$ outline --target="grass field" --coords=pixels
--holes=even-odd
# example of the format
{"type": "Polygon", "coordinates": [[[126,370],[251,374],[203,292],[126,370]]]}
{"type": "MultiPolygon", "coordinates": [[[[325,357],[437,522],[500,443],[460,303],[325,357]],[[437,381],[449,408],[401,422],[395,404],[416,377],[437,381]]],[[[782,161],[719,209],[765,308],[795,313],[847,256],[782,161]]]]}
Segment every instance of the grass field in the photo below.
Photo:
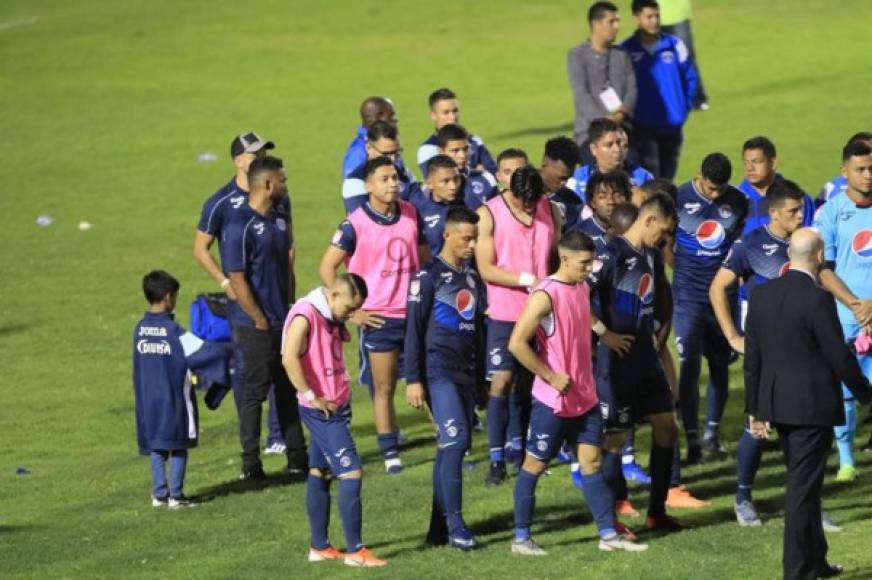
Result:
{"type": "MultiPolygon", "coordinates": [[[[544,2],[281,1],[219,2],[5,0],[0,6],[0,108],[2,188],[0,195],[0,354],[0,577],[105,577],[218,578],[313,577],[320,572],[342,577],[493,578],[533,577],[772,578],[780,575],[782,472],[779,455],[767,454],[755,494],[767,522],[762,529],[740,530],[732,520],[733,460],[685,470],[687,485],[713,505],[685,516],[687,532],[653,539],[648,553],[607,555],[597,551],[590,516],[562,467],[540,484],[534,534],[552,557],[530,561],[510,556],[512,487],[484,488],[485,439],[474,441],[480,468],[466,475],[465,514],[484,547],[474,555],[421,547],[430,503],[431,430],[424,418],[401,405],[401,424],[413,440],[403,456],[409,468],[399,478],[383,475],[375,444],[370,408],[363,389],[355,394],[355,433],[366,463],[364,537],[391,565],[380,571],[352,571],[339,565],[303,563],[308,540],[303,487],[272,480],[262,490],[237,484],[239,465],[235,415],[229,403],[215,413],[202,411],[201,446],[191,454],[186,490],[209,500],[194,510],[173,513],[150,509],[148,463],[135,455],[129,333],[144,308],[139,285],[143,272],[160,266],[183,281],[181,303],[212,287],[191,256],[191,242],[200,205],[232,172],[225,152],[231,136],[251,128],[276,141],[289,170],[298,242],[300,290],[317,284],[316,264],[340,217],[339,172],[341,157],[357,126],[356,106],[368,94],[387,94],[397,103],[407,160],[430,130],[425,97],[435,87],[449,85],[463,97],[463,123],[484,137],[493,152],[520,145],[538,160],[545,138],[571,131],[572,102],[565,76],[565,52],[583,36],[583,3],[565,0],[544,2]],[[218,162],[198,163],[201,152],[217,152],[218,162]],[[55,218],[50,228],[35,225],[42,214],[55,218]],[[83,219],[94,224],[90,232],[76,229],[83,219]]],[[[704,154],[717,149],[729,153],[738,169],[742,140],[765,133],[777,143],[784,173],[814,193],[837,170],[839,151],[848,134],[869,128],[868,89],[872,71],[864,51],[872,2],[709,0],[697,3],[693,24],[712,111],[691,117],[679,178],[688,178],[704,154]]],[[[861,480],[846,488],[827,480],[825,506],[847,531],[830,537],[832,560],[849,566],[853,579],[872,576],[868,547],[872,459],[860,456],[861,480]]],[[[733,446],[740,429],[741,382],[735,366],[726,429],[733,446]]],[[[267,457],[267,471],[280,471],[282,460],[267,457]]],[[[343,545],[337,513],[331,536],[343,545]]],[[[647,502],[644,490],[633,494],[639,507],[647,502]]],[[[626,10],[622,36],[633,27],[626,10]]]]}

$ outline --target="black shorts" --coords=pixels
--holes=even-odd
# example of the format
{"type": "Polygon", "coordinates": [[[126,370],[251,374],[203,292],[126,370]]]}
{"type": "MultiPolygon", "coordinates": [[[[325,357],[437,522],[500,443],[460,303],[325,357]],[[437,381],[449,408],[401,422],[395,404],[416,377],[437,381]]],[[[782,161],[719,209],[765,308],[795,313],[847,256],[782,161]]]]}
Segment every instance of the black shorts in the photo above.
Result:
{"type": "Polygon", "coordinates": [[[598,396],[607,431],[620,431],[627,430],[651,415],[674,411],[674,402],[671,390],[659,359],[653,349],[642,353],[632,352],[624,357],[619,357],[603,345],[598,348],[595,375],[598,396]]]}

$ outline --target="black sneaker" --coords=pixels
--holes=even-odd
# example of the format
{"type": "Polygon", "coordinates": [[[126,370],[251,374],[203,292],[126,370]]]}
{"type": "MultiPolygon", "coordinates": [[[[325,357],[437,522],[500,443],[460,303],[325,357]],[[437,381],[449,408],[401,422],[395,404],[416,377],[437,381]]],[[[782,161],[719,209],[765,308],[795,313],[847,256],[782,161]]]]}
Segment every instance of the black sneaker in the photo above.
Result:
{"type": "Polygon", "coordinates": [[[507,475],[506,465],[505,461],[491,461],[489,471],[485,479],[485,484],[489,486],[495,486],[500,485],[505,482],[507,475]]]}
{"type": "Polygon", "coordinates": [[[184,495],[181,495],[177,497],[170,497],[168,500],[168,505],[169,509],[178,509],[191,507],[195,507],[197,504],[190,498],[184,495]]]}
{"type": "Polygon", "coordinates": [[[240,474],[239,479],[245,481],[261,481],[266,479],[266,475],[262,467],[255,467],[250,469],[244,469],[240,474]]]}
{"type": "Polygon", "coordinates": [[[694,465],[698,464],[702,462],[702,449],[698,444],[688,445],[685,460],[685,465],[694,465]]]}

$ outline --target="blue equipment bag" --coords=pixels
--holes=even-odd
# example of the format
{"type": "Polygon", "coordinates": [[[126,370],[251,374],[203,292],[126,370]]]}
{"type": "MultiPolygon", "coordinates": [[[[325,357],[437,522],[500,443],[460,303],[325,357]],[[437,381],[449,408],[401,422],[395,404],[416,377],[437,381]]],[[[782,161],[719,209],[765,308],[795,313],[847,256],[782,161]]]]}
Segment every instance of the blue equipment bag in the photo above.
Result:
{"type": "Polygon", "coordinates": [[[191,332],[205,341],[218,342],[231,342],[231,330],[228,318],[229,298],[223,293],[208,293],[198,295],[191,305],[190,310],[190,322],[191,332]]]}

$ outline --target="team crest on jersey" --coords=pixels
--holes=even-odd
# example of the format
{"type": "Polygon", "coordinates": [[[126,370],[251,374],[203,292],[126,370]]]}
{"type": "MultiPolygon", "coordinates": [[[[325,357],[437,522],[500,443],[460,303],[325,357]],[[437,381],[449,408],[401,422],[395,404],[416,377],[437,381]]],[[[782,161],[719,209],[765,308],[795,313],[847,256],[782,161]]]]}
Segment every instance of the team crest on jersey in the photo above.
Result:
{"type": "Polygon", "coordinates": [[[262,235],[265,229],[265,225],[263,222],[259,222],[254,224],[253,228],[256,234],[258,235],[262,235]]]}
{"type": "Polygon", "coordinates": [[[868,229],[860,229],[853,235],[851,247],[854,254],[862,258],[868,258],[872,257],[872,230],[868,229]]]}
{"type": "Polygon", "coordinates": [[[410,288],[409,292],[411,296],[418,296],[420,292],[420,280],[416,279],[411,281],[410,288]]]}
{"type": "Polygon", "coordinates": [[[475,181],[471,183],[473,193],[477,195],[481,195],[484,191],[484,186],[479,182],[475,181]]]}
{"type": "Polygon", "coordinates": [[[644,305],[648,305],[653,301],[654,293],[654,283],[652,275],[646,272],[641,275],[639,282],[638,293],[640,300],[644,305]]]}
{"type": "Polygon", "coordinates": [[[719,216],[724,219],[730,219],[733,215],[733,210],[731,206],[726,204],[719,206],[718,211],[719,216]]]}
{"type": "Polygon", "coordinates": [[[726,237],[726,233],[723,226],[715,220],[705,220],[696,228],[695,236],[702,247],[708,249],[714,249],[720,246],[724,241],[726,237]]]}
{"type": "Polygon", "coordinates": [[[243,203],[245,199],[244,196],[236,196],[230,198],[230,202],[232,206],[234,209],[238,209],[243,203]]]}
{"type": "Polygon", "coordinates": [[[475,312],[475,297],[468,289],[462,289],[458,291],[455,300],[455,308],[462,318],[467,321],[473,319],[475,312]]]}
{"type": "Polygon", "coordinates": [[[778,276],[781,277],[783,276],[789,271],[790,267],[790,261],[787,261],[780,267],[778,276]]]}
{"type": "Polygon", "coordinates": [[[674,62],[674,60],[675,56],[673,52],[669,51],[665,51],[661,53],[661,60],[666,64],[670,64],[674,62]]]}
{"type": "Polygon", "coordinates": [[[283,218],[279,218],[275,221],[277,226],[280,231],[285,231],[287,230],[287,226],[286,222],[283,218]]]}

